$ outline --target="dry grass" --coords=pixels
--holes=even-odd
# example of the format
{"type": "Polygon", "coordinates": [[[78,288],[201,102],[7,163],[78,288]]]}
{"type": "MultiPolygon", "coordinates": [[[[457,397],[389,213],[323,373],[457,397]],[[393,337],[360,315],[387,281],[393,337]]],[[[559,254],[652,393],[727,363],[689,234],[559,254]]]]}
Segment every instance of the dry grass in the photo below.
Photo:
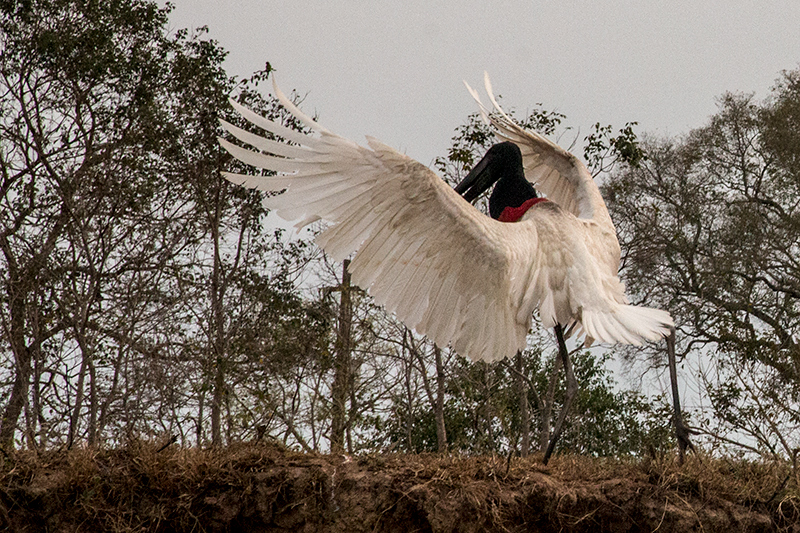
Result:
{"type": "Polygon", "coordinates": [[[3,459],[0,469],[0,524],[24,531],[94,530],[123,531],[275,531],[308,528],[326,531],[441,531],[522,530],[533,526],[540,531],[627,531],[633,529],[672,531],[698,527],[704,531],[771,530],[800,531],[800,496],[797,474],[789,464],[691,457],[680,467],[673,458],[619,460],[557,455],[546,468],[538,458],[468,457],[441,455],[369,455],[353,459],[291,452],[271,445],[240,445],[222,449],[184,449],[174,446],[165,449],[146,443],[135,443],[125,448],[47,452],[16,452],[3,459]]]}

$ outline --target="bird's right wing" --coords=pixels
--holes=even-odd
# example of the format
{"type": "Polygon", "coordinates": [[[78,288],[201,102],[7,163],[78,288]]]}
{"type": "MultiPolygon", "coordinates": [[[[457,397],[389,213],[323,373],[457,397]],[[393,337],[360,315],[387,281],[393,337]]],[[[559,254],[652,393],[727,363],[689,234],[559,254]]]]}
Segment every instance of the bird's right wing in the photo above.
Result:
{"type": "Polygon", "coordinates": [[[485,88],[496,113],[492,113],[482,102],[477,92],[464,82],[470,93],[479,105],[482,118],[485,122],[493,125],[497,136],[518,145],[522,153],[526,179],[530,182],[549,199],[556,202],[565,210],[582,219],[594,219],[610,223],[606,208],[598,189],[585,165],[572,154],[535,132],[524,128],[515,123],[502,109],[494,96],[489,76],[485,72],[484,77],[485,88]]]}
{"type": "MultiPolygon", "coordinates": [[[[339,261],[356,252],[349,269],[354,283],[369,291],[376,301],[408,325],[443,347],[450,343],[457,352],[474,360],[492,361],[513,355],[525,347],[532,314],[542,295],[528,287],[540,266],[536,225],[531,223],[510,224],[498,222],[479,212],[425,166],[374,139],[368,139],[369,149],[329,132],[303,114],[275,86],[275,93],[286,108],[315,132],[314,136],[302,134],[269,121],[232,101],[232,105],[250,122],[295,144],[287,144],[264,138],[223,122],[223,126],[236,138],[262,151],[251,151],[222,139],[220,143],[235,157],[253,166],[278,172],[277,176],[225,174],[234,183],[266,191],[286,191],[266,198],[264,204],[286,220],[306,222],[321,219],[333,224],[316,239],[319,245],[339,261]]],[[[564,269],[556,265],[554,276],[563,276],[564,269]]]]}

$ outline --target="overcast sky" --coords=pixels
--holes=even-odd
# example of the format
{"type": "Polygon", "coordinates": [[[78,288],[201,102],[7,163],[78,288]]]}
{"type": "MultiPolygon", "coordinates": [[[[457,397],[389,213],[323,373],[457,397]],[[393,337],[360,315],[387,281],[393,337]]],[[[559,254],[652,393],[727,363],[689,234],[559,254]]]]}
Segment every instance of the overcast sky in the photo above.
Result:
{"type": "MultiPolygon", "coordinates": [[[[619,1],[434,1],[374,2],[351,0],[320,2],[261,0],[172,0],[176,7],[171,18],[173,29],[209,25],[210,35],[231,53],[225,65],[229,73],[245,77],[270,62],[284,91],[296,89],[307,97],[302,107],[308,112],[317,113],[325,127],[363,144],[365,135],[371,135],[427,164],[447,151],[453,131],[476,108],[461,81],[480,86],[484,69],[490,73],[496,92],[504,96],[504,105],[523,113],[538,103],[567,115],[569,125],[585,135],[596,121],[620,127],[631,120],[640,122],[637,131],[674,135],[703,124],[715,110],[715,98],[726,91],[754,92],[764,98],[782,70],[796,69],[800,63],[800,2],[796,0],[768,1],[619,1]]],[[[574,135],[560,141],[567,146],[574,135]]]]}

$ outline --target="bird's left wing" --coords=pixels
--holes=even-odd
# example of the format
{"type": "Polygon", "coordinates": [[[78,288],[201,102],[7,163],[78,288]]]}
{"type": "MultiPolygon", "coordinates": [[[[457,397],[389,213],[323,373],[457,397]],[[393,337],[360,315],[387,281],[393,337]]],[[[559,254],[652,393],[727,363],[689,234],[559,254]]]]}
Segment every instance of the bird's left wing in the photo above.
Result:
{"type": "Polygon", "coordinates": [[[494,361],[523,350],[537,298],[525,293],[539,262],[536,227],[532,224],[503,224],[477,211],[427,167],[370,137],[367,149],[327,131],[296,108],[275,85],[275,93],[284,106],[318,135],[305,135],[276,124],[233,102],[233,106],[250,122],[297,145],[268,140],[223,122],[225,129],[240,140],[260,150],[251,151],[220,138],[220,143],[235,157],[248,164],[279,173],[273,176],[225,174],[231,182],[266,191],[285,191],[265,198],[265,205],[284,219],[306,223],[320,218],[333,224],[317,237],[317,243],[338,261],[356,252],[349,269],[354,283],[368,290],[375,300],[411,327],[443,347],[450,343],[457,352],[474,360],[494,361]]]}

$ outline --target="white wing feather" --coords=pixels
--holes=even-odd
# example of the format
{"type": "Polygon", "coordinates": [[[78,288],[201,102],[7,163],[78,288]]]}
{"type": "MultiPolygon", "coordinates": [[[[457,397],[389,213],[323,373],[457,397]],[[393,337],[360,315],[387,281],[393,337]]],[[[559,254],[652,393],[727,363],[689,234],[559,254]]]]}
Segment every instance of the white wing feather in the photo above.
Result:
{"type": "MultiPolygon", "coordinates": [[[[505,224],[484,216],[442,181],[430,169],[372,138],[368,139],[369,148],[361,147],[328,131],[298,111],[276,87],[276,94],[284,105],[318,136],[292,135],[291,140],[301,145],[284,147],[223,122],[223,127],[237,139],[273,155],[249,150],[220,139],[220,143],[237,158],[249,164],[278,172],[275,176],[225,174],[231,182],[266,191],[286,191],[264,199],[265,205],[286,220],[323,219],[333,224],[316,239],[319,245],[339,261],[356,252],[350,266],[353,282],[369,291],[376,301],[414,329],[444,347],[450,342],[456,351],[475,360],[495,361],[524,349],[535,301],[522,303],[518,260],[522,257],[527,269],[537,264],[536,226],[528,224],[505,224]]],[[[244,116],[269,131],[288,139],[289,133],[262,118],[256,121],[251,111],[244,116]]]]}
{"type": "Polygon", "coordinates": [[[495,134],[502,139],[513,142],[519,146],[522,153],[526,178],[549,199],[556,202],[565,210],[582,219],[592,219],[603,224],[612,224],[601,195],[588,170],[582,162],[572,154],[535,132],[521,127],[512,120],[502,109],[494,96],[488,73],[484,73],[484,82],[487,93],[496,113],[492,113],[482,102],[477,92],[464,82],[469,91],[479,106],[483,120],[496,128],[495,134]]]}
{"type": "MultiPolygon", "coordinates": [[[[500,223],[480,213],[425,166],[370,137],[367,149],[332,133],[299,111],[272,82],[282,104],[317,135],[305,135],[270,121],[237,104],[231,103],[250,122],[297,145],[290,145],[263,138],[222,121],[222,126],[237,139],[261,151],[248,150],[220,138],[221,145],[246,164],[278,172],[274,176],[224,174],[233,183],[265,191],[286,191],[266,198],[264,204],[286,220],[306,222],[322,219],[332,223],[317,239],[317,243],[338,261],[355,253],[350,266],[353,282],[369,291],[376,301],[408,325],[443,347],[449,343],[457,352],[474,360],[495,361],[524,350],[534,308],[539,307],[545,328],[561,322],[600,341],[638,343],[660,336],[663,329],[648,322],[627,324],[616,317],[625,303],[623,288],[614,271],[609,273],[596,261],[583,239],[591,228],[554,204],[546,209],[531,209],[522,223],[500,223]]],[[[667,313],[657,311],[656,321],[672,323],[667,313]]]]}

